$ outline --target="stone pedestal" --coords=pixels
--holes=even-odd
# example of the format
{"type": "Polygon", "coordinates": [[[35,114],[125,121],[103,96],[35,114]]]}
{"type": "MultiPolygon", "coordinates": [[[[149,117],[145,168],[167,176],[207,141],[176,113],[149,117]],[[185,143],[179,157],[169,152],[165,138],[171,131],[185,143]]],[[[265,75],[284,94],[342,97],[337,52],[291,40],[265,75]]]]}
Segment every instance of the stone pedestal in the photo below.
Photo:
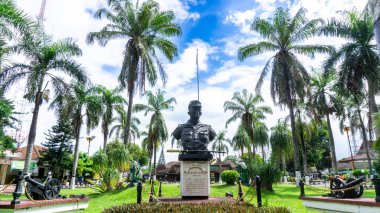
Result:
{"type": "Polygon", "coordinates": [[[180,173],[181,183],[181,195],[183,199],[208,199],[210,192],[210,168],[209,161],[207,160],[205,161],[181,161],[181,169],[180,173]]]}

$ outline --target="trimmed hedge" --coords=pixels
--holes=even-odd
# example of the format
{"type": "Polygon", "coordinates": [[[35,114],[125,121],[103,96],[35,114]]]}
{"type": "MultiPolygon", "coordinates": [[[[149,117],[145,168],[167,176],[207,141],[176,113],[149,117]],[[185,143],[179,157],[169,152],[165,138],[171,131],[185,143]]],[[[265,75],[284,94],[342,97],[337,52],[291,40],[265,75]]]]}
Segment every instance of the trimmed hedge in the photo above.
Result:
{"type": "Polygon", "coordinates": [[[237,181],[239,177],[240,176],[238,172],[234,170],[226,170],[221,173],[221,177],[222,181],[226,182],[227,185],[234,185],[235,183],[235,181],[237,181]]]}
{"type": "Polygon", "coordinates": [[[103,210],[103,213],[162,213],[166,212],[177,213],[186,213],[205,212],[209,213],[216,212],[247,213],[245,212],[262,213],[290,213],[290,210],[284,207],[264,207],[258,208],[254,206],[247,203],[237,203],[224,202],[220,203],[185,203],[187,204],[179,203],[155,203],[133,204],[126,204],[118,206],[103,210]]]}

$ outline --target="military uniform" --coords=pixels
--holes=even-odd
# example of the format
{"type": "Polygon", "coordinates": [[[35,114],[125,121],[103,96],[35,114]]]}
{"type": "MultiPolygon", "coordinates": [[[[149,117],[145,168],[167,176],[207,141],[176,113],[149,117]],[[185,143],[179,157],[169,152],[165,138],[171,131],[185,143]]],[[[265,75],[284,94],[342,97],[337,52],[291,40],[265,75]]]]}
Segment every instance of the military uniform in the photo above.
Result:
{"type": "Polygon", "coordinates": [[[207,146],[209,142],[210,142],[215,138],[216,134],[214,130],[212,129],[210,125],[202,124],[193,125],[189,120],[188,122],[184,124],[180,124],[174,131],[172,134],[177,140],[180,140],[181,146],[182,144],[184,150],[207,150],[207,146]]]}

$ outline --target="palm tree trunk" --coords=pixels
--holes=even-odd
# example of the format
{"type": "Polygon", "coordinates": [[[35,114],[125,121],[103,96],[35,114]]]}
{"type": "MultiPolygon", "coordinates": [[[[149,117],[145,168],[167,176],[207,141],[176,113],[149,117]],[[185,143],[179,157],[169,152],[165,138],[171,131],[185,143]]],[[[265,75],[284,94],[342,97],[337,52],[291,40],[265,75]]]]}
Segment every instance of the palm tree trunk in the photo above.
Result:
{"type": "Polygon", "coordinates": [[[329,137],[330,149],[331,153],[332,163],[333,174],[337,174],[338,171],[337,166],[337,162],[335,148],[335,144],[332,131],[329,115],[329,113],[327,113],[326,116],[328,128],[329,137]]]}
{"type": "Polygon", "coordinates": [[[127,118],[125,127],[124,140],[125,141],[123,141],[125,145],[128,145],[129,141],[130,130],[131,116],[132,112],[133,100],[134,91],[130,92],[129,93],[129,98],[127,114],[127,118]]]}
{"type": "Polygon", "coordinates": [[[40,105],[42,96],[42,92],[38,92],[36,96],[34,109],[33,112],[32,122],[30,128],[28,138],[27,150],[26,153],[24,166],[23,173],[28,173],[29,171],[29,167],[32,155],[36,134],[37,123],[40,105]]]}
{"type": "MultiPolygon", "coordinates": [[[[368,87],[369,104],[369,108],[370,118],[372,122],[375,119],[375,113],[379,112],[378,111],[378,110],[375,98],[374,85],[374,81],[373,83],[372,79],[367,79],[368,87]]],[[[376,136],[380,136],[380,132],[379,132],[375,130],[376,132],[375,131],[376,136]]],[[[372,123],[371,121],[370,124],[369,128],[373,129],[372,128],[372,123]]],[[[375,136],[374,138],[376,138],[375,136]]]]}
{"type": "Polygon", "coordinates": [[[372,175],[372,167],[370,155],[369,153],[368,140],[366,132],[364,123],[362,118],[361,115],[360,109],[358,109],[359,119],[362,132],[363,140],[364,145],[365,147],[367,158],[369,169],[369,174],[372,175]]]}
{"type": "Polygon", "coordinates": [[[375,39],[377,44],[377,48],[379,55],[379,59],[380,57],[380,16],[377,20],[377,21],[374,22],[374,29],[375,39]]]}
{"type": "Polygon", "coordinates": [[[81,121],[77,121],[77,127],[75,136],[76,140],[74,151],[74,161],[72,167],[72,175],[70,183],[70,189],[75,189],[76,169],[77,170],[79,155],[79,141],[80,137],[81,121]]]}
{"type": "Polygon", "coordinates": [[[265,160],[265,155],[264,146],[265,145],[261,146],[262,152],[262,159],[265,160]]]}
{"type": "Polygon", "coordinates": [[[283,152],[281,156],[282,160],[282,169],[285,174],[286,171],[286,164],[285,153],[283,152]]]}
{"type": "Polygon", "coordinates": [[[241,159],[243,159],[244,151],[244,147],[242,147],[244,146],[240,147],[241,151],[241,159]]]}
{"type": "Polygon", "coordinates": [[[301,149],[303,164],[303,169],[304,175],[307,175],[308,173],[307,156],[306,153],[306,148],[305,144],[304,135],[303,129],[302,122],[300,114],[300,111],[298,111],[298,114],[300,126],[300,135],[301,145],[301,149]]]}
{"type": "Polygon", "coordinates": [[[284,65],[284,70],[286,85],[286,94],[288,101],[288,105],[290,116],[291,122],[292,136],[292,140],[294,148],[294,165],[295,171],[300,171],[299,149],[299,146],[296,135],[296,129],[294,111],[293,100],[291,95],[290,84],[289,72],[287,68],[286,70],[286,65],[284,65]]]}
{"type": "Polygon", "coordinates": [[[152,159],[153,153],[151,152],[149,156],[149,166],[148,164],[149,172],[149,180],[150,178],[152,173],[151,173],[152,159]]]}
{"type": "Polygon", "coordinates": [[[103,137],[104,142],[103,147],[103,152],[106,153],[106,148],[108,136],[108,126],[107,128],[105,124],[104,128],[103,137]]]}
{"type": "Polygon", "coordinates": [[[154,181],[156,178],[156,156],[157,142],[155,142],[154,147],[154,151],[153,155],[154,153],[154,158],[153,169],[154,181]]]}

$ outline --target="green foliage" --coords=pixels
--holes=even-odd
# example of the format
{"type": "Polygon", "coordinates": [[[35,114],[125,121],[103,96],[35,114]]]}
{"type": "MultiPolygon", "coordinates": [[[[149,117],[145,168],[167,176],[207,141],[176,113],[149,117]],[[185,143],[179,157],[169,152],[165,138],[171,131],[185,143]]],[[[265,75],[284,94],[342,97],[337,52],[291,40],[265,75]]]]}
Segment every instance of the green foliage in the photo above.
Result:
{"type": "Polygon", "coordinates": [[[221,177],[222,181],[226,182],[227,185],[234,185],[237,180],[238,180],[239,176],[240,176],[238,172],[234,170],[226,170],[221,173],[221,177]]]}
{"type": "Polygon", "coordinates": [[[110,208],[103,211],[103,213],[113,213],[124,212],[135,213],[142,212],[146,213],[161,212],[185,213],[202,212],[228,212],[241,213],[245,212],[270,213],[290,213],[290,210],[284,207],[266,207],[258,208],[250,204],[244,203],[232,203],[227,202],[223,203],[203,203],[195,204],[193,203],[184,205],[177,203],[160,203],[138,204],[129,204],[110,208]]]}
{"type": "Polygon", "coordinates": [[[369,170],[365,169],[363,169],[363,173],[362,174],[362,169],[356,169],[352,172],[353,176],[358,177],[363,176],[369,174],[369,170]]]}
{"type": "Polygon", "coordinates": [[[239,162],[240,161],[239,157],[238,157],[234,155],[232,156],[233,155],[229,155],[225,157],[224,160],[225,161],[231,161],[235,163],[239,162]]]}
{"type": "Polygon", "coordinates": [[[80,177],[89,177],[93,176],[93,172],[94,173],[92,168],[93,166],[93,162],[86,153],[80,152],[82,153],[79,153],[78,165],[77,170],[77,176],[80,177]]]}
{"type": "Polygon", "coordinates": [[[108,166],[112,167],[113,168],[117,168],[120,172],[124,172],[128,170],[130,166],[130,157],[128,149],[119,141],[117,140],[107,144],[106,151],[106,153],[108,161],[108,166]]]}
{"type": "Polygon", "coordinates": [[[129,144],[127,147],[128,150],[130,154],[130,159],[132,160],[136,160],[139,164],[142,168],[142,166],[146,166],[148,164],[148,160],[149,160],[147,151],[143,149],[141,149],[139,145],[135,144],[129,144]]]}
{"type": "Polygon", "coordinates": [[[324,174],[320,176],[322,177],[321,178],[324,180],[328,180],[329,179],[329,175],[324,174]]]}
{"type": "Polygon", "coordinates": [[[6,149],[15,149],[16,147],[15,148],[16,141],[12,137],[5,134],[5,128],[9,127],[12,128],[13,126],[13,121],[15,120],[12,116],[14,109],[14,107],[11,101],[5,99],[0,96],[0,158],[3,158],[5,148],[6,149]]]}
{"type": "Polygon", "coordinates": [[[59,177],[61,169],[70,169],[71,163],[70,156],[72,153],[72,142],[74,139],[72,127],[69,119],[64,120],[60,117],[57,124],[52,127],[52,130],[48,130],[48,134],[44,133],[47,137],[46,142],[41,144],[47,148],[47,149],[40,154],[42,155],[41,162],[48,162],[49,167],[49,171],[52,171],[53,177],[59,177]]]}
{"type": "Polygon", "coordinates": [[[261,181],[263,188],[269,191],[273,191],[273,189],[272,184],[279,181],[281,177],[281,171],[277,168],[275,164],[271,162],[265,162],[258,164],[259,163],[253,164],[251,164],[247,167],[252,170],[254,175],[256,175],[260,176],[261,181]]]}

